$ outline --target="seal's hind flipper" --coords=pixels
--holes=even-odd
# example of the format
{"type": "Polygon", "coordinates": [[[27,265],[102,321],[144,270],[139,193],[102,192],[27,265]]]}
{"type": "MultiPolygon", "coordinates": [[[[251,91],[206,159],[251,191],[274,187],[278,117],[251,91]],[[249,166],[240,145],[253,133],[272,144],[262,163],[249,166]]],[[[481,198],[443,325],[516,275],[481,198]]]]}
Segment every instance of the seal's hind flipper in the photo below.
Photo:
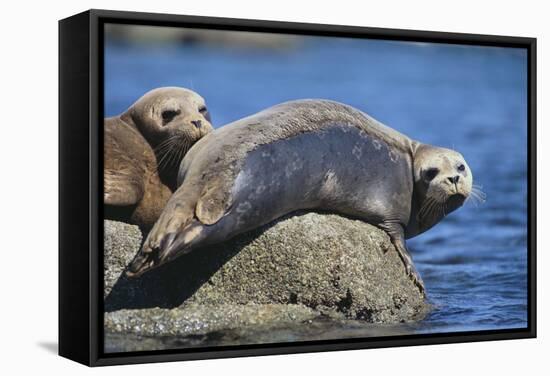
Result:
{"type": "Polygon", "coordinates": [[[168,233],[160,239],[157,246],[151,246],[151,243],[146,241],[126,270],[126,275],[132,278],[140,276],[144,273],[180,256],[189,252],[192,247],[200,243],[212,229],[209,229],[200,222],[194,219],[180,231],[168,233]]]}
{"type": "Polygon", "coordinates": [[[209,184],[203,192],[196,205],[195,212],[196,217],[204,224],[208,225],[212,225],[216,223],[224,216],[231,204],[231,193],[224,189],[221,184],[209,184]]]}

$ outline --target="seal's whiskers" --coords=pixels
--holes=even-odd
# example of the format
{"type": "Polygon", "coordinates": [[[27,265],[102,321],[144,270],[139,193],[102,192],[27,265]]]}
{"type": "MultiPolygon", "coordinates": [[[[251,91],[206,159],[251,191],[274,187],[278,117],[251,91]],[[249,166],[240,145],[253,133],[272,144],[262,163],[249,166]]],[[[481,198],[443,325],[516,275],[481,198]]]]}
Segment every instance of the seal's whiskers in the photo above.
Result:
{"type": "Polygon", "coordinates": [[[426,223],[430,219],[436,216],[440,215],[442,205],[436,200],[432,197],[428,197],[425,201],[420,210],[418,214],[417,219],[421,222],[426,223]]]}
{"type": "Polygon", "coordinates": [[[162,155],[161,159],[158,164],[158,171],[169,166],[177,166],[181,161],[192,145],[192,141],[188,139],[183,135],[177,135],[173,136],[165,142],[162,148],[162,155]]]}
{"type": "Polygon", "coordinates": [[[472,202],[473,206],[477,206],[486,202],[487,195],[482,191],[482,186],[478,185],[473,185],[471,191],[471,192],[467,200],[467,201],[472,202]]]}
{"type": "Polygon", "coordinates": [[[173,138],[169,139],[170,143],[169,141],[164,148],[162,153],[159,153],[162,155],[157,165],[157,173],[169,164],[167,162],[170,157],[172,153],[172,151],[175,146],[177,142],[177,141],[174,136],[173,138]]]}

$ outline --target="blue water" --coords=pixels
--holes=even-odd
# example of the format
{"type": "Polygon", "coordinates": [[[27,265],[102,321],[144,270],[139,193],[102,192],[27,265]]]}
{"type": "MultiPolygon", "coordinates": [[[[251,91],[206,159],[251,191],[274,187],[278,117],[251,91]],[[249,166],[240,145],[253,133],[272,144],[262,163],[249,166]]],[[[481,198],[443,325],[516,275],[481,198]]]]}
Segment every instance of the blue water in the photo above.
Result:
{"type": "Polygon", "coordinates": [[[408,328],[412,333],[480,330],[527,327],[527,58],[525,50],[502,48],[305,37],[292,48],[278,50],[177,44],[156,47],[108,42],[105,55],[105,108],[107,116],[120,113],[145,92],[158,86],[183,86],[195,90],[206,99],[216,127],[284,101],[301,98],[327,98],[347,103],[368,113],[377,119],[417,140],[458,150],[464,155],[474,174],[474,183],[482,186],[488,200],[479,206],[469,202],[428,232],[408,241],[417,267],[425,282],[434,310],[425,320],[408,328]]]}

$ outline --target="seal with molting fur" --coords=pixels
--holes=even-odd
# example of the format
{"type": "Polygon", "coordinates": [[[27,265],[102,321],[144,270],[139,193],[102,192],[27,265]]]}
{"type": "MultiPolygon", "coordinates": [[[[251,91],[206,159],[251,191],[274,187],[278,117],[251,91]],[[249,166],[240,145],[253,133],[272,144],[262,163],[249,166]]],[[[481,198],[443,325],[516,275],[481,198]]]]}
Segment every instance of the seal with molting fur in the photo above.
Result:
{"type": "Polygon", "coordinates": [[[179,164],[189,148],[198,140],[213,129],[210,123],[210,116],[207,110],[204,99],[194,92],[183,88],[167,87],[153,90],[145,94],[124,113],[104,120],[104,217],[138,225],[147,232],[154,224],[172,193],[177,187],[176,183],[179,164]]]}
{"type": "Polygon", "coordinates": [[[455,151],[419,143],[384,125],[360,111],[349,106],[328,100],[300,100],[281,104],[218,129],[197,142],[182,162],[178,178],[179,187],[172,197],[127,271],[128,276],[135,276],[204,245],[217,243],[270,222],[283,215],[298,210],[320,210],[333,212],[361,219],[384,230],[390,237],[410,276],[424,293],[424,286],[412,262],[404,240],[426,231],[464,203],[472,191],[472,174],[463,157],[455,151]]]}

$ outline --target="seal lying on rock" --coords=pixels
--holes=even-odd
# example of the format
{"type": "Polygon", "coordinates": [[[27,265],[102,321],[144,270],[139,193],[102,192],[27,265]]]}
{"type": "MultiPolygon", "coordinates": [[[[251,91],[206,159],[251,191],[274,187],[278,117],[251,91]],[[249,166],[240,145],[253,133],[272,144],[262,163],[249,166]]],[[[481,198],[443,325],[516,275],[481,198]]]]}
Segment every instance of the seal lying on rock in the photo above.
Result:
{"type": "Polygon", "coordinates": [[[210,117],[205,105],[204,99],[194,92],[183,88],[168,87],[153,90],[147,93],[121,115],[105,119],[104,124],[104,190],[105,218],[115,219],[138,225],[145,231],[149,230],[157,219],[176,186],[178,166],[188,149],[198,140],[213,129],[210,123],[210,117]]]}
{"type": "Polygon", "coordinates": [[[361,219],[384,230],[390,237],[409,274],[423,292],[425,287],[413,264],[404,240],[430,229],[445,216],[462,205],[471,192],[472,174],[463,157],[455,151],[419,143],[380,123],[362,112],[347,105],[325,100],[300,100],[281,104],[218,129],[198,142],[182,161],[178,177],[179,187],[171,198],[128,270],[128,276],[135,276],[204,245],[220,242],[269,222],[287,213],[302,209],[326,210],[361,219]]]}

